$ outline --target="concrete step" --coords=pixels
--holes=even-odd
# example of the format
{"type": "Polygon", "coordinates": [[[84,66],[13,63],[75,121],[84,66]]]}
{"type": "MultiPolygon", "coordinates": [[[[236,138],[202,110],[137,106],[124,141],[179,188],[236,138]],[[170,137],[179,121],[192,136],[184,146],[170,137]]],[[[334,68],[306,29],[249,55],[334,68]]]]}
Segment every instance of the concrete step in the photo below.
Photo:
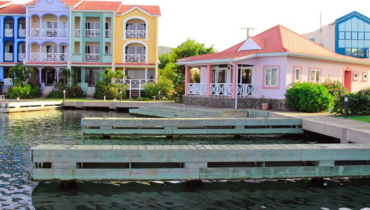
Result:
{"type": "Polygon", "coordinates": [[[53,90],[53,86],[45,86],[42,93],[42,97],[48,97],[50,92],[53,90]]]}
{"type": "Polygon", "coordinates": [[[88,87],[86,96],[89,97],[93,97],[95,92],[95,87],[88,87]]]}

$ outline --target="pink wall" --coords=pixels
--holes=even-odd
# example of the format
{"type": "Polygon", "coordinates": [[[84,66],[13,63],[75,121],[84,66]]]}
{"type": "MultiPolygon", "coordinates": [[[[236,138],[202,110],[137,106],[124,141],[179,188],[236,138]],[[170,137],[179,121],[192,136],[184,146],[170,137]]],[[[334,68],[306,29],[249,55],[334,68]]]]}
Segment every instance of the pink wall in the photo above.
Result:
{"type": "Polygon", "coordinates": [[[320,82],[324,82],[326,78],[330,77],[332,79],[339,79],[344,84],[344,70],[350,70],[353,72],[359,72],[359,79],[356,81],[352,80],[351,92],[356,92],[366,87],[370,87],[370,80],[366,81],[366,82],[362,80],[362,74],[367,72],[370,76],[370,66],[361,65],[355,64],[325,61],[309,59],[290,57],[288,57],[287,67],[286,72],[286,86],[289,87],[293,82],[293,70],[294,66],[298,66],[302,67],[301,82],[310,82],[309,73],[309,69],[316,68],[321,69],[321,75],[320,82]]]}

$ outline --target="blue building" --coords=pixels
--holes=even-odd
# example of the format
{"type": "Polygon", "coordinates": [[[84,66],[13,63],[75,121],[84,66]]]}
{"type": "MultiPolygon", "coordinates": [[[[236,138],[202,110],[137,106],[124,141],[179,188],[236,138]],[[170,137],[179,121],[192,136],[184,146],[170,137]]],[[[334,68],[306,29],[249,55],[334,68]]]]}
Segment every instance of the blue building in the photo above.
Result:
{"type": "Polygon", "coordinates": [[[370,18],[358,12],[354,11],[337,19],[332,23],[328,25],[324,26],[320,29],[311,33],[303,34],[305,37],[315,42],[320,44],[329,49],[339,54],[360,58],[369,58],[370,36],[370,18]]]}
{"type": "Polygon", "coordinates": [[[26,57],[25,37],[26,39],[26,21],[25,17],[26,9],[23,5],[17,4],[13,4],[9,1],[0,1],[0,40],[1,44],[0,51],[0,80],[2,81],[6,78],[8,78],[9,69],[19,63],[23,62],[26,57]]]}

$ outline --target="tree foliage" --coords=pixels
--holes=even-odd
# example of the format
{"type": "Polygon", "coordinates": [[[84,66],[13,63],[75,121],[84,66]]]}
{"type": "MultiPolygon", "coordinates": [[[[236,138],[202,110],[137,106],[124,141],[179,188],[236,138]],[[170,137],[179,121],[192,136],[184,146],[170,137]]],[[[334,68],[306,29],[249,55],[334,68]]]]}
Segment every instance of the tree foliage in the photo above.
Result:
{"type": "Polygon", "coordinates": [[[68,83],[68,79],[69,79],[71,75],[71,71],[70,69],[62,68],[60,69],[60,73],[63,79],[64,84],[67,85],[68,83]]]}
{"type": "Polygon", "coordinates": [[[8,76],[12,79],[13,85],[15,85],[17,87],[24,87],[28,79],[31,78],[34,73],[34,70],[22,64],[17,64],[17,65],[11,68],[8,76]]]}
{"type": "Polygon", "coordinates": [[[111,84],[113,79],[115,80],[117,79],[121,80],[122,78],[126,78],[126,76],[123,72],[122,70],[117,70],[114,72],[109,68],[105,68],[103,72],[99,75],[103,77],[103,83],[107,85],[107,84],[111,84]]]}
{"type": "Polygon", "coordinates": [[[158,67],[160,69],[164,69],[169,62],[170,64],[171,58],[171,57],[170,53],[165,53],[159,56],[159,58],[160,64],[159,62],[158,67]]]}

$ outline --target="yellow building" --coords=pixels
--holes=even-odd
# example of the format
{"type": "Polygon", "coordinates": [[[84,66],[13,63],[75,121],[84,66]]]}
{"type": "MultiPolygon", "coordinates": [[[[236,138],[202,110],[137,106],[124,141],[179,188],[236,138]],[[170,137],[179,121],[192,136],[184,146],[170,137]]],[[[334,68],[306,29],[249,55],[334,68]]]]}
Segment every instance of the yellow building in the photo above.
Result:
{"type": "Polygon", "coordinates": [[[141,91],[146,83],[151,82],[155,82],[158,76],[158,18],[161,16],[159,6],[148,6],[122,5],[118,13],[116,13],[114,23],[114,54],[113,61],[116,70],[123,70],[127,77],[126,84],[128,85],[129,97],[136,97],[141,95],[141,91]]]}

